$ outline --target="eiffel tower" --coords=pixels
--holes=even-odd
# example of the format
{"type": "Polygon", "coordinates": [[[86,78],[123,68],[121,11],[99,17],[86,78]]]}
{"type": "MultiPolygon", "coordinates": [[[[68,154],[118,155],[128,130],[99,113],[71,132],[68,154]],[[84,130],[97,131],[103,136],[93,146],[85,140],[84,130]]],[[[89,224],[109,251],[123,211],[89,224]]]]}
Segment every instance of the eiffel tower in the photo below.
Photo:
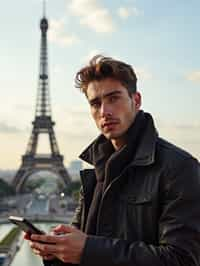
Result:
{"type": "Polygon", "coordinates": [[[33,126],[31,135],[25,155],[22,156],[22,163],[13,180],[13,184],[15,188],[17,193],[22,192],[26,181],[31,175],[37,172],[42,171],[49,171],[55,173],[59,177],[61,177],[64,184],[67,185],[72,181],[63,163],[63,156],[60,154],[54,131],[54,127],[55,123],[52,119],[51,114],[51,110],[49,92],[48,65],[47,40],[48,21],[45,14],[45,2],[44,0],[43,12],[43,16],[40,22],[41,37],[40,58],[40,68],[38,84],[37,100],[36,107],[35,118],[32,124],[33,126]],[[40,134],[47,134],[49,138],[51,154],[37,154],[38,138],[40,134]]]}

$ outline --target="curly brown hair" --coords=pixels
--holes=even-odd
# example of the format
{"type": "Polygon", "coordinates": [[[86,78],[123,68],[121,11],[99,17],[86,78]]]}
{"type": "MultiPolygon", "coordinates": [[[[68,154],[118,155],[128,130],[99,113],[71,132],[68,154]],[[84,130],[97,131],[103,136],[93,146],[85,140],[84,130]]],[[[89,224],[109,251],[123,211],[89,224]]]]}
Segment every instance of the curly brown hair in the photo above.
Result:
{"type": "Polygon", "coordinates": [[[112,78],[121,82],[122,85],[126,87],[130,95],[136,92],[137,88],[137,78],[135,73],[131,65],[129,65],[121,61],[119,61],[109,57],[105,57],[101,55],[96,55],[89,61],[89,65],[88,65],[84,67],[78,72],[77,73],[75,79],[75,86],[81,90],[87,97],[87,92],[88,84],[93,81],[100,81],[107,78],[112,78]]]}

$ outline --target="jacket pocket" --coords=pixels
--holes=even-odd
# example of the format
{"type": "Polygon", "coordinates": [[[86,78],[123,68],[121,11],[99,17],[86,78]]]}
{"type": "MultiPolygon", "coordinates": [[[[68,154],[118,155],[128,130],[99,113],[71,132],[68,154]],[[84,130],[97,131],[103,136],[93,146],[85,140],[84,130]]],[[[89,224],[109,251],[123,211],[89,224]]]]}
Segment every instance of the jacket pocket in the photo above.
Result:
{"type": "Polygon", "coordinates": [[[153,195],[150,193],[141,193],[140,195],[128,194],[121,195],[120,200],[120,209],[118,221],[121,227],[117,229],[121,232],[119,236],[125,239],[137,241],[146,241],[154,237],[155,229],[154,216],[155,216],[153,204],[153,195]]]}
{"type": "Polygon", "coordinates": [[[152,201],[152,196],[149,192],[149,194],[141,195],[123,195],[121,196],[121,200],[127,203],[128,204],[135,204],[133,205],[144,204],[151,203],[152,201]]]}

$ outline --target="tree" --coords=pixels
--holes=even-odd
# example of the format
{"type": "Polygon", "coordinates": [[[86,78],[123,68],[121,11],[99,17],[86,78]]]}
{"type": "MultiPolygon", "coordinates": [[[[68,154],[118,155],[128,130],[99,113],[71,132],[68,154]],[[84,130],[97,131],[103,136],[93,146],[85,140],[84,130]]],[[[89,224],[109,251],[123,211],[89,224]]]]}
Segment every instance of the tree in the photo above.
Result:
{"type": "Polygon", "coordinates": [[[7,182],[2,179],[0,179],[0,197],[10,196],[11,195],[15,194],[15,190],[12,185],[8,184],[7,182]]]}
{"type": "Polygon", "coordinates": [[[77,181],[72,181],[66,188],[65,187],[63,191],[66,195],[71,196],[75,193],[77,193],[75,192],[80,190],[80,188],[81,184],[79,180],[75,180],[77,181]]]}

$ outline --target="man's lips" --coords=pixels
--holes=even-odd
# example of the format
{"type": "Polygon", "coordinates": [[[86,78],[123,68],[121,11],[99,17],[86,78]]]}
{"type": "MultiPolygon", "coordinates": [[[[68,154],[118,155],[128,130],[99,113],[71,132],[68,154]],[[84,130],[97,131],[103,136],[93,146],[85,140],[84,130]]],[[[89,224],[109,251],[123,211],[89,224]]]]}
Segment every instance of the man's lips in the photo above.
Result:
{"type": "Polygon", "coordinates": [[[119,124],[119,122],[117,121],[110,121],[106,122],[102,124],[102,128],[109,127],[119,124]]]}

